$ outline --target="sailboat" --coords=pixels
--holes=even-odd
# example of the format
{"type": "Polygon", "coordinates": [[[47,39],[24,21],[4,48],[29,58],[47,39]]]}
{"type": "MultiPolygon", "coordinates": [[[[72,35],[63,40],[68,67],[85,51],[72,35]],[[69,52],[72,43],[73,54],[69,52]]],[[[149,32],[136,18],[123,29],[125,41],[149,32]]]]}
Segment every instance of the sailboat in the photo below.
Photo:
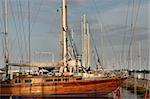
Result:
{"type": "MultiPolygon", "coordinates": [[[[80,58],[76,57],[72,61],[76,60],[75,61],[75,66],[73,67],[69,64],[73,63],[69,60],[68,51],[68,35],[67,14],[67,0],[62,0],[62,31],[63,39],[62,37],[63,45],[63,61],[61,61],[59,65],[57,62],[58,67],[59,67],[48,75],[47,71],[42,70],[42,73],[32,74],[28,73],[30,74],[13,75],[10,77],[7,76],[8,74],[8,66],[32,66],[36,64],[26,63],[20,64],[14,63],[9,63],[8,56],[8,33],[6,28],[5,33],[5,45],[6,43],[5,54],[6,73],[7,78],[0,82],[0,96],[18,96],[39,95],[50,95],[75,94],[86,93],[84,94],[91,93],[111,93],[117,90],[120,85],[124,79],[125,80],[128,76],[123,73],[119,75],[111,75],[110,73],[106,73],[105,70],[99,70],[91,72],[88,72],[85,68],[81,63],[80,58]]],[[[5,4],[7,3],[6,0],[5,0],[5,4]]],[[[4,13],[7,14],[7,13],[8,12],[4,13]]],[[[6,22],[7,24],[7,19],[6,22]]]]}

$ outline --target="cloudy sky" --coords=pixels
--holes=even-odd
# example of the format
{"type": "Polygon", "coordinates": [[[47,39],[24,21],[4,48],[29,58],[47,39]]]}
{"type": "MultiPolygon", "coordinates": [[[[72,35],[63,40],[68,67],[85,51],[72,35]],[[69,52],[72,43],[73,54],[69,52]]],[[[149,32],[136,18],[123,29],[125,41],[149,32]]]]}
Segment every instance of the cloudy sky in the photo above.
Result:
{"type": "MultiPolygon", "coordinates": [[[[80,28],[81,18],[84,14],[87,16],[90,27],[90,34],[94,37],[94,42],[97,47],[101,60],[106,67],[125,68],[130,67],[128,64],[127,58],[129,50],[130,42],[131,44],[132,60],[132,64],[133,68],[138,68],[144,67],[145,69],[149,69],[148,63],[149,61],[150,39],[149,13],[150,1],[148,0],[68,0],[68,23],[69,29],[74,29],[74,38],[78,47],[79,51],[81,55],[81,30],[80,28]]],[[[30,25],[31,39],[31,53],[44,51],[48,51],[54,53],[55,57],[55,61],[59,59],[59,45],[60,23],[60,16],[61,0],[29,0],[30,6],[28,9],[28,0],[8,0],[8,14],[9,20],[8,24],[9,42],[10,61],[17,61],[27,60],[27,55],[29,43],[29,27],[30,25]],[[29,18],[29,14],[30,16],[30,21],[29,18]]],[[[3,15],[2,7],[3,0],[0,0],[0,30],[1,34],[0,35],[0,65],[3,65],[3,55],[4,33],[3,35],[4,30],[3,15]]],[[[32,54],[32,60],[42,57],[52,57],[49,55],[38,55],[32,54]]],[[[91,43],[91,50],[93,46],[91,43]]],[[[40,61],[43,59],[39,59],[40,61]]]]}

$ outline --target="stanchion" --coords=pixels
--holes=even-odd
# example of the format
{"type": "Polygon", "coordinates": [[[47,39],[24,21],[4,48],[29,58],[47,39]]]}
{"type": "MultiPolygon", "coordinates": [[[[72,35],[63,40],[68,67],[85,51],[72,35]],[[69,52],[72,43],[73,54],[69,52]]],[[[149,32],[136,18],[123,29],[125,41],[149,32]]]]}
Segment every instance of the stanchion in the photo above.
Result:
{"type": "Polygon", "coordinates": [[[113,93],[113,95],[114,99],[121,99],[121,97],[120,88],[117,88],[113,93]]]}

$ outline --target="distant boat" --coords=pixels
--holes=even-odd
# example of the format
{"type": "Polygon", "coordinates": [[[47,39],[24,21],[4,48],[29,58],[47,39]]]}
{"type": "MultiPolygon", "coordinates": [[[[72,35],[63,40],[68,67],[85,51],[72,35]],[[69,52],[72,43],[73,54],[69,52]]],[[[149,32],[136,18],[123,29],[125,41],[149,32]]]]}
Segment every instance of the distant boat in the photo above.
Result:
{"type": "MultiPolygon", "coordinates": [[[[114,73],[114,71],[97,70],[88,72],[82,65],[80,60],[79,60],[77,56],[74,60],[70,60],[68,56],[68,38],[67,13],[67,0],[62,0],[62,30],[63,40],[62,38],[63,44],[63,61],[61,61],[62,65],[56,66],[58,67],[51,72],[50,72],[46,70],[37,71],[37,73],[33,73],[25,72],[26,73],[20,72],[20,74],[18,75],[11,75],[11,77],[8,77],[0,83],[0,96],[16,96],[37,95],[50,95],[69,94],[92,93],[100,93],[104,94],[111,93],[117,90],[121,83],[126,79],[127,79],[127,75],[125,71],[121,72],[114,73]],[[71,66],[68,62],[75,61],[71,63],[76,63],[71,66]]],[[[5,59],[6,61],[5,62],[7,69],[9,65],[19,66],[20,65],[21,66],[21,62],[20,64],[13,64],[9,63],[7,51],[8,47],[7,43],[5,43],[6,45],[5,59]]],[[[7,31],[5,31],[6,36],[5,41],[7,42],[8,37],[7,36],[7,31]]],[[[5,10],[6,8],[7,0],[5,0],[5,10]]],[[[26,66],[26,64],[24,64],[22,64],[22,65],[26,66]]],[[[8,70],[6,73],[7,73],[8,76],[8,70]]],[[[30,65],[30,63],[27,64],[28,65],[30,65]]],[[[5,17],[7,17],[6,14],[5,17]]]]}

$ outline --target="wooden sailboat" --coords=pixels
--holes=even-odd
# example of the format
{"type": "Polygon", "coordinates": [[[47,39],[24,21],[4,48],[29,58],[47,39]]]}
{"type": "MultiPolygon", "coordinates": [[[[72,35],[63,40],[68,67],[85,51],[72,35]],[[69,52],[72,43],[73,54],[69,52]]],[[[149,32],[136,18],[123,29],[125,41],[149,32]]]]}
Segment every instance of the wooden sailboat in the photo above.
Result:
{"type": "MultiPolygon", "coordinates": [[[[35,74],[29,74],[13,75],[13,78],[7,78],[4,80],[0,82],[0,95],[3,96],[14,96],[43,95],[63,94],[68,94],[93,93],[109,93],[114,92],[127,77],[124,73],[123,73],[119,75],[112,75],[109,73],[107,73],[103,70],[99,72],[93,71],[94,72],[89,72],[85,70],[83,66],[80,66],[81,69],[82,67],[82,71],[81,71],[76,68],[72,70],[68,63],[68,42],[67,37],[68,33],[67,16],[67,0],[62,0],[62,23],[63,43],[63,65],[60,66],[59,71],[60,72],[53,72],[53,73],[49,75],[42,73],[44,74],[39,74],[33,75],[35,74]]],[[[5,32],[6,39],[5,41],[6,46],[5,61],[8,72],[8,65],[18,65],[16,64],[10,64],[8,60],[8,48],[7,44],[8,36],[7,29],[5,32]]],[[[76,62],[80,62],[77,60],[76,58],[76,62]]],[[[7,3],[6,0],[5,0],[5,4],[7,3]]],[[[6,4],[5,7],[6,9],[6,4]]],[[[27,64],[22,64],[25,65],[27,64]]]]}
{"type": "Polygon", "coordinates": [[[121,83],[125,78],[114,77],[112,78],[97,78],[90,80],[92,79],[85,79],[81,77],[64,76],[56,77],[52,77],[34,76],[30,77],[15,77],[14,79],[5,81],[1,83],[1,90],[0,92],[2,96],[9,95],[7,96],[29,95],[45,95],[62,94],[70,94],[91,93],[110,93],[114,91],[119,87],[121,83]]]}

